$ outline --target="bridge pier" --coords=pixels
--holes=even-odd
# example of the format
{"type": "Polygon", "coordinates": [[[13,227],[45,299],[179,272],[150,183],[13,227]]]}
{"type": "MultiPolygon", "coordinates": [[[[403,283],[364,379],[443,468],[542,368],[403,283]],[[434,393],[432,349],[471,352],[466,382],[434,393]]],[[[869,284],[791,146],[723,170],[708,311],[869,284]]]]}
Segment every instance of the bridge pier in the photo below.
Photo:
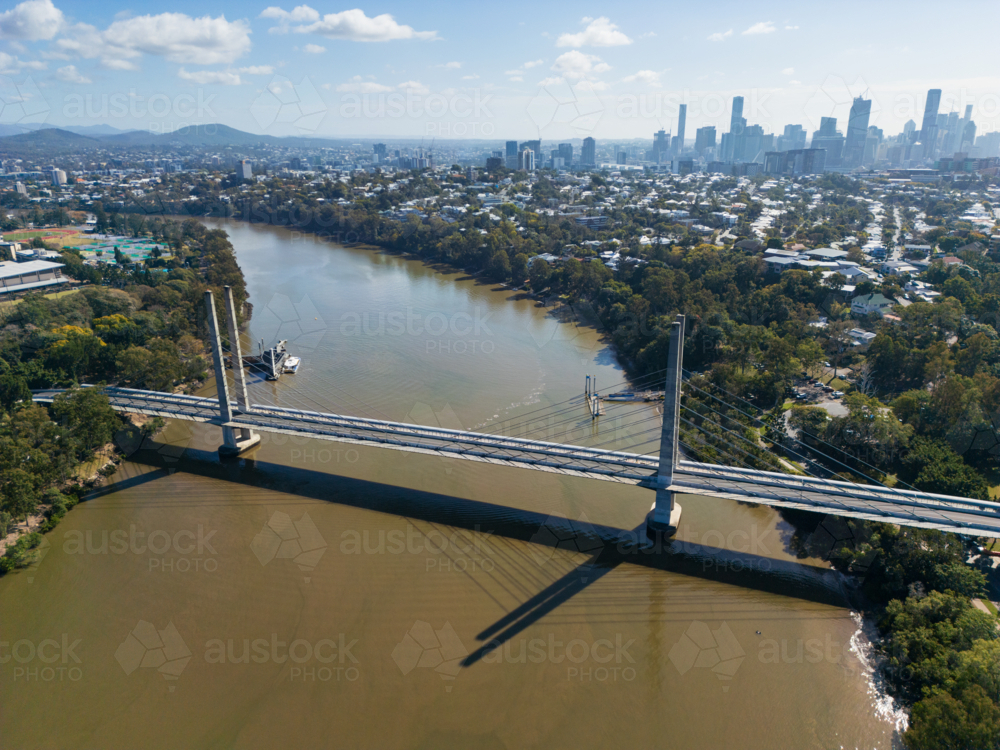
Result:
{"type": "Polygon", "coordinates": [[[682,508],[676,501],[673,492],[668,489],[673,483],[674,468],[679,466],[679,427],[681,404],[681,391],[685,316],[679,314],[672,326],[669,344],[664,400],[658,473],[655,479],[656,497],[646,521],[647,536],[653,539],[674,535],[678,527],[682,508]]]}
{"type": "MultiPolygon", "coordinates": [[[[212,349],[214,368],[223,434],[223,444],[218,449],[221,456],[237,456],[260,443],[260,436],[245,428],[233,428],[224,424],[232,421],[233,415],[224,363],[224,358],[213,292],[206,289],[205,296],[206,310],[212,349]]],[[[237,403],[241,411],[247,411],[247,395],[238,335],[236,329],[236,318],[231,288],[226,287],[227,320],[231,346],[232,363],[236,381],[237,403]]]]}

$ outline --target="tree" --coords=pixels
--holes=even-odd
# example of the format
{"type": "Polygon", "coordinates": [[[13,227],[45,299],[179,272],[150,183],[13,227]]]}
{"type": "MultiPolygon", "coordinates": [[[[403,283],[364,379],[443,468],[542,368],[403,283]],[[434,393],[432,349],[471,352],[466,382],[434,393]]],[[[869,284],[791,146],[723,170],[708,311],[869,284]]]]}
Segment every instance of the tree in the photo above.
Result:
{"type": "Polygon", "coordinates": [[[922,438],[918,438],[913,443],[909,452],[902,462],[906,481],[921,490],[934,493],[989,500],[989,485],[983,477],[971,467],[945,443],[922,438]]]}
{"type": "Polygon", "coordinates": [[[551,274],[551,268],[548,263],[543,260],[536,258],[531,264],[529,270],[529,283],[532,290],[536,294],[540,292],[548,286],[551,274]]]}
{"type": "Polygon", "coordinates": [[[511,278],[514,284],[520,285],[528,278],[528,256],[522,253],[518,253],[515,257],[511,265],[511,278]]]}
{"type": "Polygon", "coordinates": [[[37,506],[38,500],[35,478],[29,473],[19,468],[12,468],[0,474],[0,485],[2,485],[3,509],[16,518],[20,517],[26,520],[28,515],[34,512],[37,506]]]}
{"type": "Polygon", "coordinates": [[[851,345],[852,341],[848,333],[854,326],[848,321],[830,321],[825,329],[826,335],[826,347],[833,362],[834,370],[834,377],[836,377],[839,366],[844,354],[851,345]]]}
{"type": "Polygon", "coordinates": [[[64,422],[79,446],[78,456],[82,458],[111,441],[113,435],[120,425],[120,420],[111,407],[109,399],[100,388],[70,389],[58,395],[53,402],[52,409],[55,416],[64,422]]]}
{"type": "Polygon", "coordinates": [[[490,258],[487,268],[487,272],[490,278],[496,281],[505,281],[511,277],[511,266],[509,258],[505,250],[496,250],[490,258]]]}
{"type": "Polygon", "coordinates": [[[911,724],[904,736],[904,743],[909,750],[993,750],[1000,747],[1000,708],[991,701],[984,690],[977,685],[964,691],[956,698],[941,690],[934,691],[929,697],[917,702],[913,707],[911,724]]]}

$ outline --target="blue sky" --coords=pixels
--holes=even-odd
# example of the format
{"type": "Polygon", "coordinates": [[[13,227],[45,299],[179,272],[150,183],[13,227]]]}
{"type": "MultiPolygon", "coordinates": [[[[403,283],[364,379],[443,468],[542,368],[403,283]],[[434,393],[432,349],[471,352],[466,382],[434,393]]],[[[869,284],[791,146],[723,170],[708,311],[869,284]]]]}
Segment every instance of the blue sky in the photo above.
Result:
{"type": "Polygon", "coordinates": [[[382,2],[376,5],[270,5],[266,2],[95,2],[29,0],[0,9],[0,123],[42,121],[54,125],[106,125],[170,130],[187,124],[217,122],[257,133],[373,137],[474,137],[553,140],[591,135],[602,140],[648,137],[660,127],[676,132],[677,104],[688,104],[687,137],[704,124],[727,130],[731,96],[744,95],[746,119],[776,133],[788,122],[815,129],[820,116],[835,115],[844,125],[852,96],[866,92],[873,100],[873,123],[894,135],[910,117],[919,123],[927,88],[944,89],[943,111],[971,104],[980,133],[1000,128],[1000,84],[994,34],[1000,20],[998,3],[795,3],[615,4],[506,2],[501,4],[382,2]]]}

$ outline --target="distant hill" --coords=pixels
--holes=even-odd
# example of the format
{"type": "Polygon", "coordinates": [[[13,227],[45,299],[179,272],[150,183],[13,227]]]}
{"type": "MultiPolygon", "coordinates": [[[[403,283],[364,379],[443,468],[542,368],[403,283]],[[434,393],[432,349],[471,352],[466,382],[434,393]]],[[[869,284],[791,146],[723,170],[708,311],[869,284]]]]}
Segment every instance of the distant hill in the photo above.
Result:
{"type": "Polygon", "coordinates": [[[72,126],[61,128],[9,125],[0,127],[0,149],[16,150],[20,149],[49,148],[59,151],[94,148],[135,147],[151,147],[168,148],[190,146],[206,146],[211,147],[277,145],[300,147],[330,145],[330,139],[291,136],[287,137],[253,134],[220,124],[200,124],[181,128],[169,133],[159,133],[148,130],[133,130],[125,131],[106,125],[82,126],[72,126]]]}
{"type": "Polygon", "coordinates": [[[96,147],[101,144],[97,139],[58,128],[46,128],[8,136],[0,138],[0,146],[8,146],[15,147],[19,146],[30,147],[55,146],[61,148],[81,148],[96,147]]]}

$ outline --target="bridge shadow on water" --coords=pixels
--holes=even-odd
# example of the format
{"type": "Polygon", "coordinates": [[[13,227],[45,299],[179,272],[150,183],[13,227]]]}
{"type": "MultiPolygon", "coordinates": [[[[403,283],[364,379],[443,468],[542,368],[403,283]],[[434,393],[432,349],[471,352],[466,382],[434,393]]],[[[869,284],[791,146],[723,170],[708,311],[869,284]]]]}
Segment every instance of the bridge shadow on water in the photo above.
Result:
{"type": "MultiPolygon", "coordinates": [[[[633,530],[567,520],[508,506],[445,495],[246,458],[220,461],[217,453],[188,448],[180,460],[145,447],[128,457],[133,463],[167,471],[174,470],[208,478],[339,504],[518,541],[583,552],[591,555],[480,632],[476,638],[484,644],[465,658],[463,665],[469,667],[622,565],[632,565],[838,607],[857,607],[856,593],[840,573],[788,560],[778,560],[746,552],[669,539],[655,544],[645,537],[645,520],[633,530]]],[[[153,471],[102,487],[87,496],[87,500],[163,478],[162,471],[153,471]]]]}

